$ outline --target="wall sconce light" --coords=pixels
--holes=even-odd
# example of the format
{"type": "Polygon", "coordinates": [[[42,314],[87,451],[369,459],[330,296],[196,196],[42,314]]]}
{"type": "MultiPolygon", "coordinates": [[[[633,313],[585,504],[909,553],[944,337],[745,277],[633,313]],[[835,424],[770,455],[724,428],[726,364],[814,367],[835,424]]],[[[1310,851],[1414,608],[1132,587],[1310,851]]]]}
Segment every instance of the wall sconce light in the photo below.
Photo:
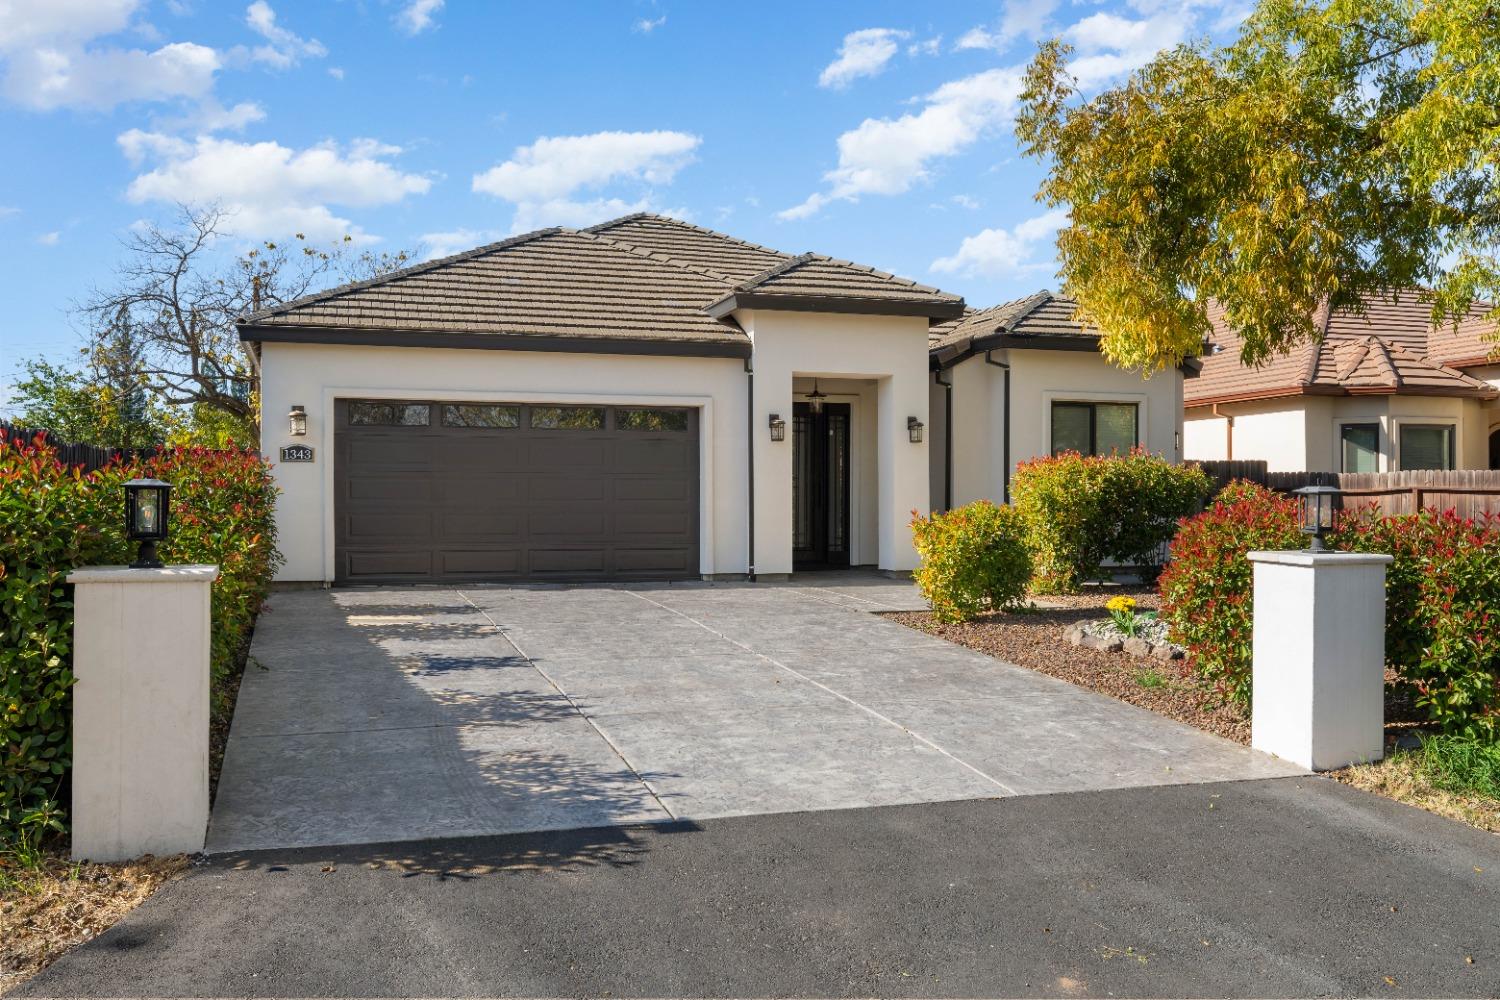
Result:
{"type": "Polygon", "coordinates": [[[780,442],[785,440],[785,421],[781,418],[779,414],[774,413],[770,415],[769,422],[770,437],[773,442],[780,442]]]}
{"type": "Polygon", "coordinates": [[[140,542],[137,560],[130,564],[131,568],[162,568],[157,552],[157,543],[166,539],[170,508],[169,498],[171,487],[168,483],[152,478],[130,480],[124,484],[125,496],[125,526],[127,539],[140,542]]]}
{"type": "Polygon", "coordinates": [[[908,418],[907,424],[910,442],[916,444],[923,443],[925,424],[913,416],[908,418]]]}
{"type": "Polygon", "coordinates": [[[293,405],[289,411],[290,434],[294,436],[305,436],[307,432],[307,418],[304,406],[300,405],[293,405]]]}

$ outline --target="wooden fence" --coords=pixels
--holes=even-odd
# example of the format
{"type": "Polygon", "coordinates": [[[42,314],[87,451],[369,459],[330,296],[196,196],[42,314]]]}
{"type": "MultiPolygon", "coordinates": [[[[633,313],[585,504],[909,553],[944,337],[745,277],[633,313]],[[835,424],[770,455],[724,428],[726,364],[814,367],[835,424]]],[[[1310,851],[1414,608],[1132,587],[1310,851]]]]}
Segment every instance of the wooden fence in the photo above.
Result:
{"type": "Polygon", "coordinates": [[[86,472],[102,468],[115,458],[126,460],[153,454],[159,449],[152,447],[136,449],[104,447],[90,444],[66,442],[43,429],[23,427],[0,419],[0,429],[9,437],[29,440],[39,433],[45,433],[48,444],[57,450],[59,460],[67,465],[77,466],[86,472]]]}
{"type": "Polygon", "coordinates": [[[1216,489],[1232,479],[1244,479],[1257,482],[1279,492],[1288,492],[1309,485],[1332,485],[1343,492],[1342,504],[1346,507],[1374,504],[1387,514],[1410,514],[1422,509],[1453,510],[1461,517],[1476,517],[1487,513],[1500,515],[1500,470],[1408,471],[1364,473],[1269,472],[1265,461],[1234,460],[1197,462],[1216,482],[1216,489]]]}

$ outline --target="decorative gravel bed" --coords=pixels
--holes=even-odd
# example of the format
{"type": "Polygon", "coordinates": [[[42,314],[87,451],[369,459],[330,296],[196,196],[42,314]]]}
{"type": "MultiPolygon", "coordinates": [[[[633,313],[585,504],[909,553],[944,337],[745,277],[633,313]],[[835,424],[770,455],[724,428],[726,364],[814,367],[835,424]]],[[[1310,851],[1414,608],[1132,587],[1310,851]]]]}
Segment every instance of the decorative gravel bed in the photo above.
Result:
{"type": "Polygon", "coordinates": [[[1087,586],[1081,594],[1037,599],[1055,607],[1040,607],[1019,612],[991,614],[964,624],[939,624],[926,612],[889,613],[885,617],[1013,664],[1031,669],[1155,712],[1243,744],[1249,744],[1249,717],[1234,708],[1220,705],[1214,693],[1187,670],[1183,660],[1146,659],[1121,651],[1108,651],[1072,645],[1066,635],[1073,627],[1109,617],[1104,602],[1118,595],[1134,597],[1139,611],[1157,608],[1156,592],[1142,586],[1087,586]]]}

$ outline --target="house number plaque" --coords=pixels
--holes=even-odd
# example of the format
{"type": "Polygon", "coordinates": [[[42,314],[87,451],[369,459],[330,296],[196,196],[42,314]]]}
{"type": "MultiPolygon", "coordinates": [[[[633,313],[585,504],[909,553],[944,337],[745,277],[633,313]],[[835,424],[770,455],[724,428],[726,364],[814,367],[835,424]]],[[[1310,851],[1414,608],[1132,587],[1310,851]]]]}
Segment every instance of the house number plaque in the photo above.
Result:
{"type": "Polygon", "coordinates": [[[314,448],[304,445],[290,445],[280,448],[280,461],[284,463],[297,462],[314,462],[314,448]]]}

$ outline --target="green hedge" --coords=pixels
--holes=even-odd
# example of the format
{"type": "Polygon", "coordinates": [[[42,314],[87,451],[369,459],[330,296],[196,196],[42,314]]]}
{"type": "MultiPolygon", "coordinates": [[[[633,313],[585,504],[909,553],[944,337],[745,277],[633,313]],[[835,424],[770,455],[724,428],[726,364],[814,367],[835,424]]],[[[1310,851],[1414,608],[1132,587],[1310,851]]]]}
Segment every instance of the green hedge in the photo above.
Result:
{"type": "Polygon", "coordinates": [[[914,514],[912,525],[915,546],[923,561],[913,576],[939,622],[966,621],[985,611],[1012,608],[1024,598],[1033,566],[1024,540],[1024,526],[1015,509],[980,501],[943,513],[935,513],[925,518],[914,514]]]}
{"type": "Polygon", "coordinates": [[[1138,448],[1125,456],[1084,456],[1072,451],[1019,463],[1011,487],[1012,502],[1024,519],[1034,566],[1032,589],[1039,593],[1075,593],[1083,581],[1099,577],[1106,560],[1127,566],[1154,567],[1159,561],[1159,551],[1173,537],[1178,520],[1196,512],[1211,490],[1211,479],[1197,466],[1176,465],[1138,448]]]}
{"type": "Polygon", "coordinates": [[[273,512],[275,489],[267,465],[252,452],[170,448],[155,456],[86,473],[62,464],[43,437],[17,441],[0,432],[0,755],[0,842],[66,828],[64,803],[70,758],[72,601],[65,575],[79,565],[128,563],[135,553],[123,536],[123,481],[139,475],[162,478],[174,486],[170,537],[159,549],[168,563],[214,563],[222,570],[212,592],[212,666],[215,713],[227,711],[226,680],[235,670],[280,558],[276,551],[273,512]]]}
{"type": "MultiPolygon", "coordinates": [[[[1432,723],[1448,733],[1494,739],[1500,736],[1500,517],[1462,518],[1450,511],[1388,516],[1366,508],[1342,514],[1328,542],[1334,549],[1385,553],[1395,557],[1386,577],[1386,663],[1396,671],[1397,682],[1432,723]]],[[[1304,548],[1296,501],[1255,485],[1232,482],[1208,511],[1184,522],[1171,548],[1172,560],[1159,582],[1163,617],[1170,622],[1175,637],[1188,647],[1195,667],[1233,702],[1248,706],[1251,698],[1253,587],[1247,551],[1304,548]]]]}

